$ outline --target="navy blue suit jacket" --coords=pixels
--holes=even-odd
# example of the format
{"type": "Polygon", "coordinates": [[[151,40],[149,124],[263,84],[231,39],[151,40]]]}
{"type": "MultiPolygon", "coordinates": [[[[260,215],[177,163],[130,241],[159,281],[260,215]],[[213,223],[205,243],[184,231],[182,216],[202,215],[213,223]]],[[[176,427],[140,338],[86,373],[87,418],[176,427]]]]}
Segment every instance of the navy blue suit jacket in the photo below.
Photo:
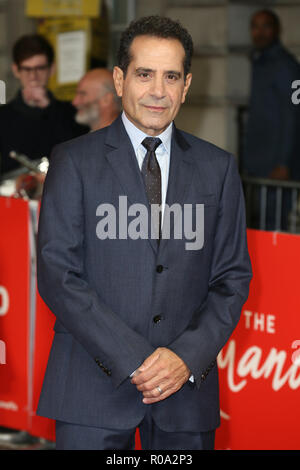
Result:
{"type": "Polygon", "coordinates": [[[78,424],[110,428],[126,429],[139,425],[149,405],[156,424],[166,431],[206,431],[219,426],[219,396],[216,358],[238,322],[243,304],[247,298],[251,272],[247,246],[243,195],[237,168],[233,156],[211,144],[173,128],[170,169],[166,204],[204,204],[204,246],[198,250],[185,250],[186,239],[162,239],[158,248],[156,239],[99,239],[96,234],[97,208],[101,203],[109,203],[118,208],[119,196],[127,196],[129,204],[140,203],[148,205],[142,178],[130,140],[119,116],[111,126],[61,144],[55,148],[45,183],[40,215],[38,239],[38,288],[41,296],[57,318],[54,337],[39,403],[38,415],[78,424]],[[168,347],[183,359],[195,376],[195,383],[187,381],[181,389],[163,401],[150,405],[143,404],[142,395],[130,381],[129,376],[157,347],[168,347]],[[159,314],[161,322],[152,321],[159,314]],[[159,264],[164,270],[156,269],[159,264]]]}

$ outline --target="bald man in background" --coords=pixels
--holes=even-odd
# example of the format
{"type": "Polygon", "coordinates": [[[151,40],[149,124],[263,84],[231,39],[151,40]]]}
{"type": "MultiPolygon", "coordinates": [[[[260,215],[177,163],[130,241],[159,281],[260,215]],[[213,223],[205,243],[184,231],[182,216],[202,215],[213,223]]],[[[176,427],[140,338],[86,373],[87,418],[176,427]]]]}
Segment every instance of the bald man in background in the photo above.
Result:
{"type": "Polygon", "coordinates": [[[77,112],[75,119],[77,123],[89,126],[92,131],[108,126],[116,119],[120,112],[120,101],[115,91],[112,72],[104,68],[99,68],[88,71],[78,83],[76,94],[72,103],[77,108],[77,112]]]}

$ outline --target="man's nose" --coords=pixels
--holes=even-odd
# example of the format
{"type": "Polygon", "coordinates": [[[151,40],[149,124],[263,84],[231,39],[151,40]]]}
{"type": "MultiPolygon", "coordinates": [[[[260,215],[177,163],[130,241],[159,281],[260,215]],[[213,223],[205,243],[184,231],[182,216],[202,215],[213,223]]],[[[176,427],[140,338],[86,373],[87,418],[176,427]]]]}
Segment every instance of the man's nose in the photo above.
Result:
{"type": "Polygon", "coordinates": [[[159,77],[155,77],[152,82],[151,93],[155,97],[160,99],[164,97],[166,93],[165,84],[165,82],[163,78],[159,77]]]}
{"type": "Polygon", "coordinates": [[[29,75],[30,79],[36,81],[38,78],[38,72],[35,68],[31,68],[33,69],[29,70],[29,75]]]}

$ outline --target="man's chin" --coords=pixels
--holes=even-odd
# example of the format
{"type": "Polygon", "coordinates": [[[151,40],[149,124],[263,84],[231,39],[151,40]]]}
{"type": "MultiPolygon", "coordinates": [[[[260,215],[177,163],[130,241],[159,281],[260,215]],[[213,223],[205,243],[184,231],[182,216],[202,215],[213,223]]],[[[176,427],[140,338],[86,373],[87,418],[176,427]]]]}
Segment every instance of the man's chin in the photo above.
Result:
{"type": "Polygon", "coordinates": [[[87,116],[79,113],[78,112],[75,116],[75,120],[77,124],[88,126],[90,125],[89,120],[87,116]]]}
{"type": "Polygon", "coordinates": [[[149,130],[150,131],[154,131],[158,133],[160,133],[167,128],[171,121],[167,119],[160,119],[157,117],[158,118],[145,119],[143,123],[142,124],[144,128],[149,130]]]}

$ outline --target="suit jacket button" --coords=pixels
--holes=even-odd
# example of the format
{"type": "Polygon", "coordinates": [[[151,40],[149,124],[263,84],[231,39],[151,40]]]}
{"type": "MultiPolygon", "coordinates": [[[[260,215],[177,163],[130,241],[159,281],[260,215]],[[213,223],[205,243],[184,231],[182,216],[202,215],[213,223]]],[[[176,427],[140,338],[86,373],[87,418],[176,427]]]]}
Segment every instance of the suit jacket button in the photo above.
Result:
{"type": "Polygon", "coordinates": [[[162,265],[158,265],[156,268],[157,273],[161,273],[163,271],[164,267],[162,265]]]}
{"type": "Polygon", "coordinates": [[[161,315],[157,315],[153,317],[153,322],[156,323],[160,322],[162,318],[161,315]]]}
{"type": "Polygon", "coordinates": [[[107,370],[107,375],[110,376],[111,376],[111,371],[109,370],[107,370]]]}

